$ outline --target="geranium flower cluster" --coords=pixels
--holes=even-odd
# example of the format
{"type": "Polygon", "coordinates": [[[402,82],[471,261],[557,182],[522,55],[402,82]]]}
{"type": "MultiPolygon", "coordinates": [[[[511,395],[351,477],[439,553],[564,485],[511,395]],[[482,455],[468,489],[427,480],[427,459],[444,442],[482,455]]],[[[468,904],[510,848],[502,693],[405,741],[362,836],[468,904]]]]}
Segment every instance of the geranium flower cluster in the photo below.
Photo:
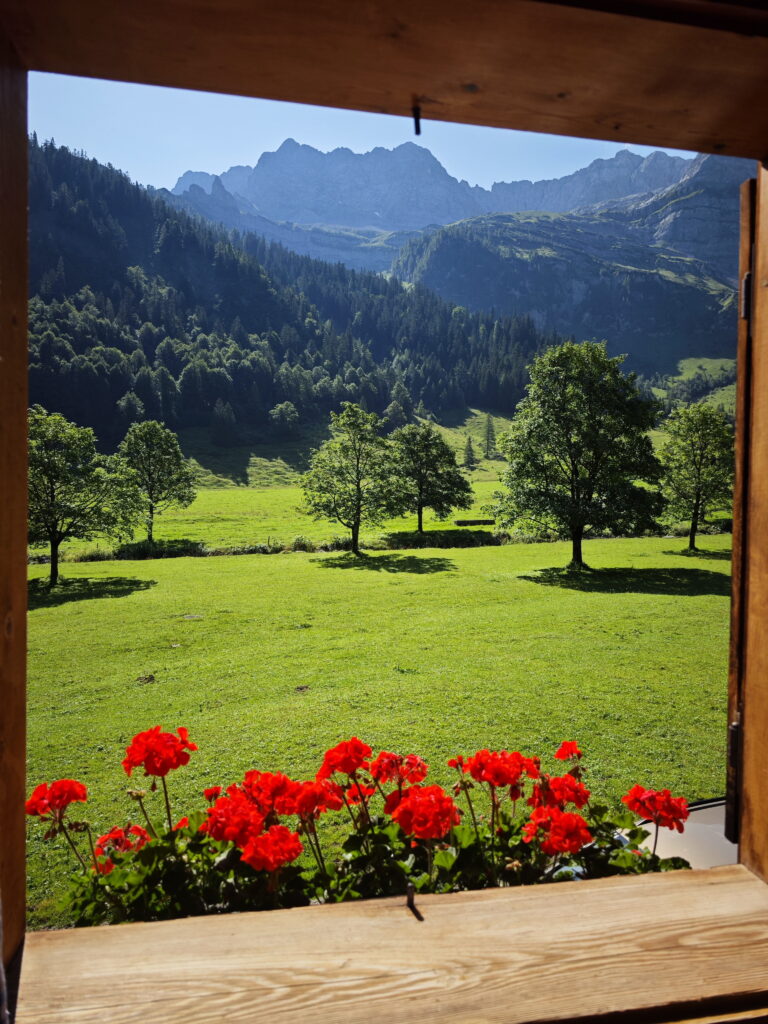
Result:
{"type": "MultiPolygon", "coordinates": [[[[48,839],[62,833],[90,877],[109,886],[118,863],[156,842],[173,857],[189,858],[190,843],[210,850],[210,871],[233,861],[207,842],[225,844],[240,853],[236,861],[265,876],[266,891],[278,892],[281,878],[306,878],[313,898],[342,898],[381,876],[390,880],[373,894],[382,894],[403,883],[403,872],[423,871],[422,877],[443,887],[509,884],[509,871],[519,870],[523,859],[531,866],[517,881],[543,881],[555,876],[564,864],[576,864],[583,873],[598,850],[607,851],[596,874],[627,870],[627,859],[606,860],[612,849],[625,849],[602,809],[591,809],[581,749],[575,741],[564,741],[553,756],[565,769],[561,775],[544,772],[540,758],[516,751],[481,749],[470,755],[456,755],[446,763],[458,773],[452,795],[437,784],[426,784],[429,767],[420,755],[381,751],[374,757],[372,747],[354,736],[328,749],[314,778],[300,782],[280,772],[248,770],[238,784],[206,786],[202,795],[208,806],[174,823],[166,776],[187,764],[197,747],[183,727],[167,733],[159,725],[133,736],[122,764],[127,774],[140,767],[148,777],[161,778],[168,830],[156,829],[145,806],[146,791],[128,790],[145,815],[147,827],[132,823],[112,828],[90,844],[91,858],[83,856],[69,833],[89,830],[87,823],[66,820],[68,806],[87,801],[87,788],[78,780],[62,779],[36,787],[26,804],[27,813],[49,823],[48,839]],[[348,813],[356,837],[343,845],[346,859],[326,863],[316,825],[324,814],[339,811],[348,813]],[[309,877],[307,866],[286,871],[305,851],[315,858],[318,874],[309,877]],[[474,850],[454,882],[449,872],[469,843],[474,850]],[[460,828],[463,815],[454,797],[465,799],[470,828],[460,828]],[[344,881],[354,869],[362,872],[348,884],[344,881]]],[[[681,831],[689,812],[684,798],[636,785],[621,799],[632,812],[659,826],[681,831]]],[[[652,870],[659,864],[654,855],[636,858],[641,870],[652,870]]],[[[157,856],[140,858],[130,864],[157,861],[157,856]]],[[[649,834],[635,828],[635,843],[649,834]]]]}
{"type": "Polygon", "coordinates": [[[26,802],[25,807],[26,814],[56,823],[60,822],[67,807],[74,802],[85,802],[87,798],[87,788],[83,783],[72,779],[59,779],[50,784],[42,783],[35,788],[26,802]]]}
{"type": "Polygon", "coordinates": [[[148,832],[140,825],[130,825],[126,828],[114,827],[95,841],[93,853],[95,864],[95,869],[102,874],[109,874],[115,866],[110,853],[124,853],[141,849],[151,838],[148,832]]]}
{"type": "Polygon", "coordinates": [[[171,771],[188,763],[190,758],[188,751],[197,751],[197,745],[189,741],[187,729],[182,727],[177,730],[177,734],[162,732],[159,725],[135,736],[126,750],[126,756],[122,763],[125,773],[130,776],[134,768],[143,767],[146,775],[164,778],[171,771]]]}
{"type": "Polygon", "coordinates": [[[684,829],[683,822],[687,820],[689,813],[686,800],[682,797],[673,797],[668,789],[657,791],[647,789],[639,785],[635,785],[622,799],[631,811],[641,817],[650,820],[657,826],[666,827],[682,833],[684,829]]]}

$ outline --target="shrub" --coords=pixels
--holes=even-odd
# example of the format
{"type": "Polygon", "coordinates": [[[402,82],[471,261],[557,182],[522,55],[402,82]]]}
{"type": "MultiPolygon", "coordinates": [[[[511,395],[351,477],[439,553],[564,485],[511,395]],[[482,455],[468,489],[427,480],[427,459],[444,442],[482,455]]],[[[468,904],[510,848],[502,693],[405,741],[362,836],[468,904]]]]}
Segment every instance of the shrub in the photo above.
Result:
{"type": "Polygon", "coordinates": [[[300,535],[294,538],[289,547],[289,550],[293,552],[307,552],[311,553],[315,552],[316,548],[315,544],[309,539],[300,535]]]}

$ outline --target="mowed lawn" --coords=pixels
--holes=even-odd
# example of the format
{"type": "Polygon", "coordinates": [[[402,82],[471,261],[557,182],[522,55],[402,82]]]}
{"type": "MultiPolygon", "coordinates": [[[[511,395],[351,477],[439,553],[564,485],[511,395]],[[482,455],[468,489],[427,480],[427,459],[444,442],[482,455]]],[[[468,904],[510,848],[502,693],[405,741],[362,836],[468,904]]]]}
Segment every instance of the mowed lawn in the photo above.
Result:
{"type": "MultiPolygon", "coordinates": [[[[63,567],[66,584],[50,596],[33,586],[29,624],[29,784],[70,776],[86,782],[92,795],[86,815],[98,831],[125,822],[129,809],[120,762],[132,734],[154,725],[187,727],[201,749],[170,781],[177,814],[201,804],[203,787],[237,780],[246,768],[278,769],[302,778],[315,774],[325,748],[355,733],[377,749],[418,752],[432,765],[433,781],[448,783],[447,757],[486,746],[550,755],[562,739],[577,739],[586,749],[590,788],[614,802],[634,782],[671,789],[692,799],[719,795],[724,789],[730,537],[702,537],[705,554],[691,558],[681,554],[684,541],[669,538],[590,541],[584,548],[593,573],[561,574],[570,549],[563,543],[409,552],[372,552],[359,560],[348,554],[295,554],[70,564],[63,567]]],[[[55,920],[54,898],[69,867],[67,853],[30,824],[30,904],[33,925],[55,920]]],[[[46,566],[31,568],[32,577],[44,577],[46,566]]],[[[151,798],[159,817],[160,793],[151,798]]]]}

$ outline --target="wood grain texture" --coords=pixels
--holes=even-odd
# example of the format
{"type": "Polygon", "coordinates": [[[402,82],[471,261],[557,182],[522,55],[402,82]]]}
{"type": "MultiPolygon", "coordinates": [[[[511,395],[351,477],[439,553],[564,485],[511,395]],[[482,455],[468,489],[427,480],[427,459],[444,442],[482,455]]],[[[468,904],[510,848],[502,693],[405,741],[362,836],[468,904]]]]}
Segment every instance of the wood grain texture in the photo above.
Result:
{"type": "MultiPolygon", "coordinates": [[[[651,17],[526,0],[435,0],[289,0],[271,4],[242,0],[134,0],[130,3],[105,3],[101,0],[0,0],[0,19],[29,69],[255,96],[409,116],[415,98],[421,105],[423,118],[470,123],[764,158],[768,155],[768,42],[764,14],[739,3],[744,28],[737,32],[728,21],[709,27],[651,17]]],[[[731,5],[676,2],[675,8],[712,12],[731,5]]]]}
{"type": "Polygon", "coordinates": [[[704,871],[427,897],[417,901],[425,920],[419,923],[407,910],[402,899],[65,932],[31,933],[27,939],[17,1024],[217,1024],[221,1022],[304,1024],[308,1021],[389,1024],[421,1022],[475,1024],[576,1020],[664,1006],[663,1020],[764,1009],[768,1000],[768,888],[741,866],[704,871]]]}
{"type": "Polygon", "coordinates": [[[26,609],[26,492],[27,326],[27,205],[26,72],[20,67],[6,38],[0,33],[0,278],[0,508],[0,890],[4,917],[3,962],[8,964],[23,939],[25,923],[25,713],[26,609]]]}
{"type": "MultiPolygon", "coordinates": [[[[742,184],[740,201],[739,306],[737,357],[735,461],[732,548],[732,579],[728,687],[728,721],[731,728],[741,728],[745,625],[748,569],[748,531],[745,517],[748,505],[751,374],[752,297],[753,289],[752,282],[756,188],[756,179],[750,179],[742,184]]],[[[741,745],[739,732],[729,740],[726,786],[726,837],[738,842],[740,800],[739,791],[741,779],[741,745]]]]}
{"type": "Polygon", "coordinates": [[[758,173],[756,208],[751,359],[751,392],[749,418],[750,424],[748,481],[745,516],[749,557],[747,570],[744,627],[742,695],[743,723],[740,846],[740,860],[768,882],[768,757],[766,753],[768,734],[768,280],[768,169],[761,167],[758,173]]]}

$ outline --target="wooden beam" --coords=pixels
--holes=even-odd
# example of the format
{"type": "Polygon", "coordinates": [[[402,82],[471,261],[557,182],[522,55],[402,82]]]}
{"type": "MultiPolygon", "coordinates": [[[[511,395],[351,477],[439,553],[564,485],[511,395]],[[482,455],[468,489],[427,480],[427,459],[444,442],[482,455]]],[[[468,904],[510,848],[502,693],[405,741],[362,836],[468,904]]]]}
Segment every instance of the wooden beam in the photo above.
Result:
{"type": "Polygon", "coordinates": [[[301,1024],[310,1021],[338,1024],[425,1022],[441,1024],[508,1024],[576,1020],[650,1019],[662,1021],[740,1013],[743,1021],[768,1004],[768,888],[741,866],[719,869],[416,898],[424,919],[418,922],[400,898],[290,910],[28,935],[17,1024],[218,1024],[222,1022],[301,1024]]]}
{"type": "Polygon", "coordinates": [[[768,155],[768,37],[764,12],[748,10],[750,5],[675,1],[678,21],[667,21],[642,2],[601,10],[530,0],[379,0],[354,5],[336,0],[295,0],[255,6],[250,0],[134,0],[130,3],[105,3],[101,0],[0,0],[0,19],[29,69],[197,89],[409,116],[415,100],[425,118],[690,149],[762,159],[768,155]],[[685,9],[711,14],[708,24],[686,23],[685,9]],[[742,18],[736,27],[721,12],[729,6],[742,18]]]}
{"type": "Polygon", "coordinates": [[[745,600],[742,687],[742,756],[740,848],[740,860],[768,882],[768,757],[765,744],[768,733],[768,643],[766,631],[768,620],[768,168],[763,167],[758,170],[753,273],[751,367],[746,507],[744,513],[747,549],[749,554],[744,592],[745,600]]]}
{"type": "Polygon", "coordinates": [[[7,39],[0,34],[0,265],[0,483],[0,741],[0,895],[3,913],[3,962],[8,965],[20,948],[25,928],[25,800],[26,539],[27,282],[27,199],[26,76],[7,39]]]}

